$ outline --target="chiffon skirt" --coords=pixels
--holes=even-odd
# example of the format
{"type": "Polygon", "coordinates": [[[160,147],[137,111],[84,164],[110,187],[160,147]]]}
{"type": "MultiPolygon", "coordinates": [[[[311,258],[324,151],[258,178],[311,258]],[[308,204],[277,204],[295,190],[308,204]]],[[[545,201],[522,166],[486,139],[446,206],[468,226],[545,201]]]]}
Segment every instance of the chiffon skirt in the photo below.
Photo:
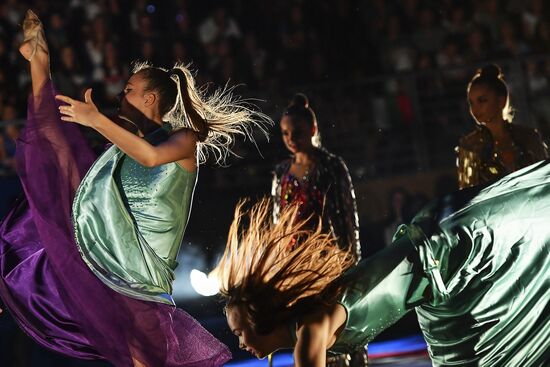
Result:
{"type": "Polygon", "coordinates": [[[26,197],[17,203],[0,225],[0,297],[21,328],[40,345],[68,356],[84,359],[104,359],[117,366],[132,366],[137,361],[148,366],[220,366],[230,358],[230,351],[184,311],[170,305],[134,299],[115,292],[101,282],[87,267],[77,249],[71,219],[71,207],[77,187],[96,158],[75,124],[62,122],[59,117],[58,106],[54,98],[56,92],[52,83],[48,81],[39,95],[29,97],[27,123],[17,142],[17,168],[26,197]]]}

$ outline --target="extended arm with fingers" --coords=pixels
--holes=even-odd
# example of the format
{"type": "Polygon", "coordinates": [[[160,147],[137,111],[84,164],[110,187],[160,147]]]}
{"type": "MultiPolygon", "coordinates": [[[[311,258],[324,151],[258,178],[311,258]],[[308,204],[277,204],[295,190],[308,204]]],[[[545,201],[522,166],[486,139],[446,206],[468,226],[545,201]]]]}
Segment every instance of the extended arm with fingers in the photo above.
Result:
{"type": "Polygon", "coordinates": [[[182,130],[175,133],[165,142],[155,146],[152,145],[143,139],[135,135],[116,124],[100,112],[91,99],[91,89],[88,89],[85,94],[85,102],[78,101],[66,96],[60,95],[56,96],[56,98],[68,104],[64,106],[60,106],[61,118],[63,121],[74,122],[94,128],[106,138],[135,160],[144,166],[151,167],[171,162],[186,160],[192,161],[188,168],[192,169],[194,164],[197,139],[197,135],[193,132],[188,130],[182,130]]]}

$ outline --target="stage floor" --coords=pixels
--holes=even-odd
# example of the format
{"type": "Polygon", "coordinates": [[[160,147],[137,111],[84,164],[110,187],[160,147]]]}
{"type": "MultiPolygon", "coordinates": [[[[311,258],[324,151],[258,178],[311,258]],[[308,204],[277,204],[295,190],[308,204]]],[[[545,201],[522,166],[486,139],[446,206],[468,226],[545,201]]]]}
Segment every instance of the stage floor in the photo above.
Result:
{"type": "MultiPolygon", "coordinates": [[[[425,343],[421,335],[414,335],[407,337],[398,339],[369,343],[369,366],[382,366],[386,367],[395,366],[420,367],[431,367],[432,365],[428,356],[425,343]]],[[[273,362],[273,367],[288,367],[293,366],[292,354],[288,352],[281,352],[274,355],[273,362]]],[[[263,360],[251,359],[228,363],[225,367],[267,367],[268,363],[267,359],[263,360]]]]}

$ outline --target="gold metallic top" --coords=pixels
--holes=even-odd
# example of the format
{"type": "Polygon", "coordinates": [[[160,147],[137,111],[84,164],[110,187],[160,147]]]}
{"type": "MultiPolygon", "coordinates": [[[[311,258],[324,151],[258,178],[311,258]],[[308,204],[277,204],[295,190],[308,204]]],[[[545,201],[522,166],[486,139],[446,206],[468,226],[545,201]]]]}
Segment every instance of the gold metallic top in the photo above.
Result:
{"type": "Polygon", "coordinates": [[[455,148],[457,156],[458,181],[460,189],[481,184],[493,182],[500,177],[548,157],[548,153],[546,145],[542,140],[537,130],[525,126],[513,124],[506,124],[512,140],[511,152],[507,152],[513,156],[512,164],[506,164],[502,156],[503,152],[499,150],[489,130],[482,125],[478,125],[475,130],[460,140],[459,145],[455,148]]]}

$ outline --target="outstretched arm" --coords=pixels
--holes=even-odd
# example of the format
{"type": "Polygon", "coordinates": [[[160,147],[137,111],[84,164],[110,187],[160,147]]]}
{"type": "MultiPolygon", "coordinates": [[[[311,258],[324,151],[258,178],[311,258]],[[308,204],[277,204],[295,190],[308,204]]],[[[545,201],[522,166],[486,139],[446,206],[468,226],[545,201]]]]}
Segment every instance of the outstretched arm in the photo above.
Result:
{"type": "Polygon", "coordinates": [[[187,130],[182,130],[175,133],[165,142],[156,146],[152,145],[145,140],[135,135],[116,124],[100,112],[91,99],[91,89],[88,89],[85,94],[85,101],[81,102],[66,96],[58,95],[56,98],[68,104],[59,108],[62,115],[61,119],[65,121],[78,123],[82,125],[92,127],[132,158],[141,164],[148,167],[152,167],[171,162],[195,158],[195,154],[197,138],[196,134],[187,130]]]}

